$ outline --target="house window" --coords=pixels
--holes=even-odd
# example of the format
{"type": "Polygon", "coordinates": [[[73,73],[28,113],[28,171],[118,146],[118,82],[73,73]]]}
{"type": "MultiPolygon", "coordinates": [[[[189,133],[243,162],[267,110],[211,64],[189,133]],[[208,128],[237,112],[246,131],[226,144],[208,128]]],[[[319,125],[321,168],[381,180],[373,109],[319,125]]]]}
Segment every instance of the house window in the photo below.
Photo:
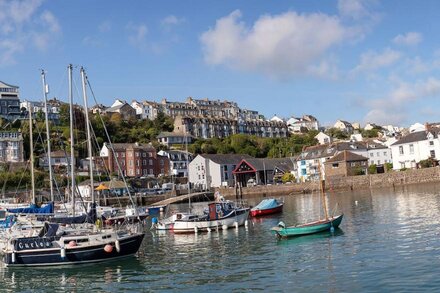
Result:
{"type": "Polygon", "coordinates": [[[351,167],[355,167],[356,165],[356,163],[354,162],[352,162],[350,163],[351,167]]]}
{"type": "Polygon", "coordinates": [[[383,152],[383,155],[386,156],[387,156],[387,152],[383,152]]]}
{"type": "Polygon", "coordinates": [[[380,156],[380,152],[377,152],[377,156],[379,157],[380,156]]]}
{"type": "Polygon", "coordinates": [[[151,174],[153,174],[153,169],[149,169],[149,174],[153,175],[151,174]]]}
{"type": "Polygon", "coordinates": [[[305,165],[306,164],[305,160],[302,160],[301,163],[301,165],[305,165]]]}
{"type": "Polygon", "coordinates": [[[302,169],[301,171],[302,175],[306,175],[306,169],[302,169]]]}
{"type": "Polygon", "coordinates": [[[332,166],[332,168],[338,168],[339,167],[339,163],[333,163],[332,166]]]}
{"type": "Polygon", "coordinates": [[[431,158],[435,158],[435,150],[431,150],[430,153],[431,158]]]}
{"type": "Polygon", "coordinates": [[[404,168],[405,168],[405,163],[401,163],[401,169],[404,168]]]}
{"type": "Polygon", "coordinates": [[[429,145],[432,146],[434,145],[434,141],[429,141],[429,145]]]}
{"type": "Polygon", "coordinates": [[[374,157],[374,153],[372,153],[374,152],[370,153],[370,157],[374,157]]]}
{"type": "Polygon", "coordinates": [[[414,154],[414,145],[412,144],[409,145],[409,150],[410,154],[414,154]]]}
{"type": "Polygon", "coordinates": [[[150,158],[149,163],[149,165],[153,165],[153,162],[150,158]]]}
{"type": "Polygon", "coordinates": [[[139,152],[134,153],[136,154],[136,157],[139,157],[139,152]]]}
{"type": "Polygon", "coordinates": [[[378,159],[377,164],[381,164],[381,161],[379,160],[378,159]]]}
{"type": "Polygon", "coordinates": [[[129,160],[129,166],[133,166],[133,160],[129,160]]]}
{"type": "Polygon", "coordinates": [[[122,153],[122,157],[125,158],[125,153],[122,153]]]}
{"type": "Polygon", "coordinates": [[[141,154],[143,155],[141,156],[146,157],[146,153],[145,152],[141,154]]]}
{"type": "Polygon", "coordinates": [[[143,160],[143,165],[146,165],[147,164],[146,160],[143,160]]]}
{"type": "Polygon", "coordinates": [[[404,154],[403,146],[399,146],[399,154],[402,155],[404,154]]]}

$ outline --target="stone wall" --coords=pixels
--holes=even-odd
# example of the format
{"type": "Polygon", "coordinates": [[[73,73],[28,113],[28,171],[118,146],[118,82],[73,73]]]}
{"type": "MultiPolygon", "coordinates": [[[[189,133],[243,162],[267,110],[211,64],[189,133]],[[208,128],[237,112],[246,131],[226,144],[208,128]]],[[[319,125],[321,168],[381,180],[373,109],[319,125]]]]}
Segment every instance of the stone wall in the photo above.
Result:
{"type": "MultiPolygon", "coordinates": [[[[326,190],[337,190],[377,188],[390,187],[409,184],[414,184],[434,182],[440,182],[440,167],[432,167],[434,168],[417,169],[413,169],[405,171],[396,171],[379,174],[363,175],[357,176],[341,177],[328,179],[325,185],[326,190]]],[[[292,194],[309,193],[319,188],[318,182],[306,182],[304,183],[259,186],[242,188],[243,198],[257,196],[283,196],[292,194]]],[[[219,188],[220,193],[227,198],[235,198],[235,189],[231,188],[219,188]]]]}

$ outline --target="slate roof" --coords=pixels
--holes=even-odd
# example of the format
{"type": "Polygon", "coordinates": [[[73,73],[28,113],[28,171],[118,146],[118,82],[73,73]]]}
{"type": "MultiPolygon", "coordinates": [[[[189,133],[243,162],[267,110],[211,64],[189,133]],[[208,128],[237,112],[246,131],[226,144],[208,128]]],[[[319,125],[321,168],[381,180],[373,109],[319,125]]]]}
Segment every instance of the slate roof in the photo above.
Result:
{"type": "Polygon", "coordinates": [[[345,150],[346,151],[344,151],[329,159],[326,163],[337,162],[345,162],[364,161],[368,161],[368,158],[345,150]]]}
{"type": "MultiPolygon", "coordinates": [[[[417,131],[419,132],[414,132],[407,135],[403,137],[399,140],[391,145],[392,146],[394,146],[404,144],[414,142],[423,141],[427,139],[427,132],[425,131],[417,131]]],[[[438,133],[434,133],[435,138],[437,134],[438,133]]]]}
{"type": "Polygon", "coordinates": [[[308,160],[321,158],[326,157],[330,157],[334,155],[338,152],[344,151],[345,150],[349,151],[360,150],[367,150],[366,144],[359,142],[335,142],[333,143],[320,145],[312,146],[305,148],[301,154],[298,159],[301,160],[308,160]]]}
{"type": "MultiPolygon", "coordinates": [[[[140,149],[155,150],[155,149],[152,145],[148,144],[144,144],[128,143],[112,143],[113,148],[116,150],[124,150],[133,148],[134,149],[140,149]]],[[[110,149],[110,145],[108,145],[109,150],[110,149]]]]}
{"type": "Polygon", "coordinates": [[[162,132],[157,136],[158,140],[159,138],[172,137],[187,137],[194,138],[194,136],[190,134],[185,134],[182,132],[162,132]]]}
{"type": "Polygon", "coordinates": [[[293,170],[294,167],[293,158],[251,158],[249,159],[244,159],[244,161],[259,171],[268,170],[273,170],[276,168],[280,169],[284,171],[288,171],[293,170]]]}
{"type": "Polygon", "coordinates": [[[230,164],[237,164],[241,161],[240,160],[254,158],[249,155],[245,154],[201,154],[200,156],[205,157],[203,158],[209,159],[216,163],[223,165],[230,164]]]}

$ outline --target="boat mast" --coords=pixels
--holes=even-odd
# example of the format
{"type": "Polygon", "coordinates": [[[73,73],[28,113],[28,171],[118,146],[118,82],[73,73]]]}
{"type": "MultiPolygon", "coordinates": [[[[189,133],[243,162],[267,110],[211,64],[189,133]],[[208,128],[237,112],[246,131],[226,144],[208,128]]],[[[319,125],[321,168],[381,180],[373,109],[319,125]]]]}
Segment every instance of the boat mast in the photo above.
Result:
{"type": "Polygon", "coordinates": [[[70,161],[71,183],[71,195],[72,211],[72,215],[75,216],[75,190],[76,186],[75,185],[75,169],[74,144],[74,140],[73,125],[74,121],[73,116],[73,101],[72,78],[72,64],[68,65],[69,87],[69,93],[70,115],[70,161]]]}
{"type": "Polygon", "coordinates": [[[188,138],[187,131],[185,131],[185,140],[186,158],[186,162],[187,176],[188,192],[189,198],[188,196],[189,206],[189,213],[191,213],[191,193],[189,177],[189,162],[188,143],[188,138]]]}
{"type": "Polygon", "coordinates": [[[81,73],[82,83],[83,93],[84,105],[85,115],[86,125],[87,143],[88,147],[89,165],[90,174],[91,192],[91,198],[93,204],[95,201],[94,189],[93,170],[93,162],[92,151],[91,134],[89,121],[88,106],[87,100],[86,85],[86,79],[85,72],[83,67],[81,67],[81,73]]]}
{"type": "Polygon", "coordinates": [[[32,203],[36,205],[35,189],[35,185],[34,168],[34,164],[33,145],[33,131],[32,112],[32,106],[30,102],[28,102],[29,121],[30,141],[30,162],[31,178],[32,198],[32,203]]]}
{"type": "Polygon", "coordinates": [[[318,161],[318,165],[319,179],[320,191],[323,207],[325,215],[325,219],[328,220],[329,218],[328,213],[326,200],[325,196],[324,185],[325,180],[322,179],[321,166],[320,168],[321,163],[319,159],[318,161]]]}
{"type": "Polygon", "coordinates": [[[47,95],[49,91],[49,87],[46,83],[46,79],[45,72],[46,71],[42,70],[41,75],[42,75],[43,89],[44,98],[45,110],[45,119],[47,138],[47,150],[48,166],[49,170],[50,190],[50,198],[52,202],[54,201],[53,180],[52,166],[51,157],[51,148],[50,135],[48,119],[47,95]]]}

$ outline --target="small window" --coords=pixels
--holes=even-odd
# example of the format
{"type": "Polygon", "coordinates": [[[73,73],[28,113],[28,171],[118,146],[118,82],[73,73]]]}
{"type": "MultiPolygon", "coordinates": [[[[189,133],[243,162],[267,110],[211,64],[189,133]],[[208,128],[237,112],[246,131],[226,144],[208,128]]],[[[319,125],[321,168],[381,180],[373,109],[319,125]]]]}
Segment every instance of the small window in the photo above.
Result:
{"type": "Polygon", "coordinates": [[[339,163],[333,163],[332,166],[332,168],[338,168],[339,167],[339,163]]]}

